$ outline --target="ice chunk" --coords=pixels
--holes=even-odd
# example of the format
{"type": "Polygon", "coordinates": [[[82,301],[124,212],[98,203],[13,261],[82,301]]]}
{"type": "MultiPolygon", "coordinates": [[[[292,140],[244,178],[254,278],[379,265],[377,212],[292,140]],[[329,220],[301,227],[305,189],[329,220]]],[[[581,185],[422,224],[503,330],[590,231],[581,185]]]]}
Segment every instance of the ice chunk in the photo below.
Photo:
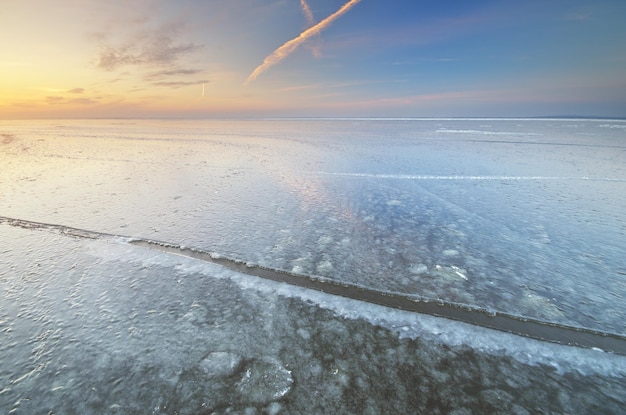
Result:
{"type": "Polygon", "coordinates": [[[447,249],[442,252],[442,255],[445,257],[455,257],[459,256],[459,251],[454,249],[447,249]]]}
{"type": "Polygon", "coordinates": [[[451,266],[444,266],[437,264],[435,266],[435,270],[434,274],[438,276],[452,281],[457,280],[460,278],[463,280],[468,281],[467,272],[465,269],[453,265],[451,266]]]}
{"type": "Polygon", "coordinates": [[[421,264],[415,264],[410,266],[409,269],[409,273],[417,275],[424,274],[428,272],[428,267],[424,264],[419,263],[421,264]]]}
{"type": "Polygon", "coordinates": [[[242,363],[243,359],[241,355],[229,352],[211,352],[199,363],[199,367],[208,378],[223,377],[233,376],[242,363]]]}
{"type": "Polygon", "coordinates": [[[246,402],[252,404],[266,404],[281,398],[287,394],[291,389],[294,381],[291,372],[285,368],[279,360],[269,357],[264,357],[259,359],[255,359],[247,363],[244,369],[242,378],[237,384],[237,388],[242,402],[246,402]]]}

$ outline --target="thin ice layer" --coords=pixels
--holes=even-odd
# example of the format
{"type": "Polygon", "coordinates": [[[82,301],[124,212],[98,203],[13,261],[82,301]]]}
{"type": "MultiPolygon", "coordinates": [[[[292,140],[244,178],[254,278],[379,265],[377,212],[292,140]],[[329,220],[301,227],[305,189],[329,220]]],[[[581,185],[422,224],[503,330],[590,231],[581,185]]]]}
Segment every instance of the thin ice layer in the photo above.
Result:
{"type": "MultiPolygon", "coordinates": [[[[405,294],[386,291],[379,291],[365,286],[336,281],[330,278],[318,277],[274,269],[227,257],[217,253],[208,252],[194,247],[186,247],[169,242],[132,238],[53,224],[47,224],[0,216],[0,223],[25,229],[52,232],[77,238],[94,239],[112,242],[125,243],[217,264],[225,268],[267,280],[318,291],[332,295],[401,310],[442,317],[539,340],[568,345],[598,349],[626,355],[626,337],[619,334],[557,324],[517,315],[478,308],[463,304],[446,302],[439,299],[435,301],[405,294]]],[[[437,273],[453,273],[467,280],[461,268],[454,266],[448,268],[437,265],[437,273]]],[[[415,272],[424,272],[425,266],[420,265],[415,272]]]]}
{"type": "Polygon", "coordinates": [[[180,243],[275,268],[364,285],[380,291],[393,291],[523,315],[537,319],[626,334],[624,239],[626,162],[623,122],[582,120],[358,120],[136,121],[72,121],[60,123],[2,123],[3,133],[13,137],[2,146],[1,215],[180,243]]]}
{"type": "Polygon", "coordinates": [[[401,413],[454,411],[585,412],[619,413],[626,400],[622,386],[626,372],[624,357],[594,351],[552,345],[433,318],[429,318],[260,280],[199,261],[111,241],[86,239],[0,225],[1,237],[12,242],[3,251],[0,275],[1,290],[0,327],[6,340],[0,346],[3,364],[0,370],[2,412],[34,413],[145,413],[252,412],[314,413],[349,412],[401,413]]]}

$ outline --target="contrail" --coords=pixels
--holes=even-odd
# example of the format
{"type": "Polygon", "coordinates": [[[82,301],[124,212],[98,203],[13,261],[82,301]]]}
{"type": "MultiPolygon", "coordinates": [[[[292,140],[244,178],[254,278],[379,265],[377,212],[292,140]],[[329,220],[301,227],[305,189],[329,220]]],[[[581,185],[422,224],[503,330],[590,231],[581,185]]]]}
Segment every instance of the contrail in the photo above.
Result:
{"type": "Polygon", "coordinates": [[[300,4],[302,8],[303,14],[304,14],[307,21],[307,24],[312,25],[314,21],[314,18],[311,10],[306,0],[300,0],[300,4]]]}
{"type": "MultiPolygon", "coordinates": [[[[307,22],[307,25],[312,26],[314,23],[314,17],[312,12],[306,0],[300,0],[300,3],[302,10],[307,22]]],[[[312,51],[314,57],[319,58],[321,57],[321,53],[320,49],[319,44],[313,46],[312,51]]]]}
{"type": "Polygon", "coordinates": [[[296,37],[286,42],[265,58],[263,63],[256,68],[249,76],[244,84],[247,84],[257,78],[261,73],[282,60],[294,51],[305,41],[312,36],[318,34],[338,18],[350,10],[355,5],[362,0],[348,0],[341,8],[318,23],[302,32],[296,37]]]}

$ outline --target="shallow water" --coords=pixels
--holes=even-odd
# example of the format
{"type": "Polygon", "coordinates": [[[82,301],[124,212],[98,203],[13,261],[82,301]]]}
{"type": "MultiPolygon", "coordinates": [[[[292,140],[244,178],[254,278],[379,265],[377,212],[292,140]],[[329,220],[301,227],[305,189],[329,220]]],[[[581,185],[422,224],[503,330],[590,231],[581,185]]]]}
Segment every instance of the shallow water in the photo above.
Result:
{"type": "MultiPolygon", "coordinates": [[[[112,121],[0,122],[0,216],[100,232],[167,241],[302,275],[316,275],[381,291],[453,303],[625,336],[626,248],[626,123],[585,120],[240,120],[236,121],[112,121]]],[[[614,354],[550,344],[476,327],[260,280],[201,261],[131,245],[122,240],[92,239],[0,224],[1,328],[0,409],[20,413],[175,413],[222,412],[313,413],[343,412],[520,413],[618,413],[624,402],[625,358],[614,354]]]]}

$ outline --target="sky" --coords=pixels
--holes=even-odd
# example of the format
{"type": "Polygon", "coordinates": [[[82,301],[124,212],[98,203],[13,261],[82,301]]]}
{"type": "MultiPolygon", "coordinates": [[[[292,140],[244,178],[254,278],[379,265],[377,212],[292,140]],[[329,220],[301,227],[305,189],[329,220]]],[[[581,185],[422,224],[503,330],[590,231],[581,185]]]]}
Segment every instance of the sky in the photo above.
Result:
{"type": "Polygon", "coordinates": [[[564,115],[626,117],[626,0],[389,0],[37,0],[0,0],[0,119],[36,118],[251,117],[516,117],[564,115]]]}

